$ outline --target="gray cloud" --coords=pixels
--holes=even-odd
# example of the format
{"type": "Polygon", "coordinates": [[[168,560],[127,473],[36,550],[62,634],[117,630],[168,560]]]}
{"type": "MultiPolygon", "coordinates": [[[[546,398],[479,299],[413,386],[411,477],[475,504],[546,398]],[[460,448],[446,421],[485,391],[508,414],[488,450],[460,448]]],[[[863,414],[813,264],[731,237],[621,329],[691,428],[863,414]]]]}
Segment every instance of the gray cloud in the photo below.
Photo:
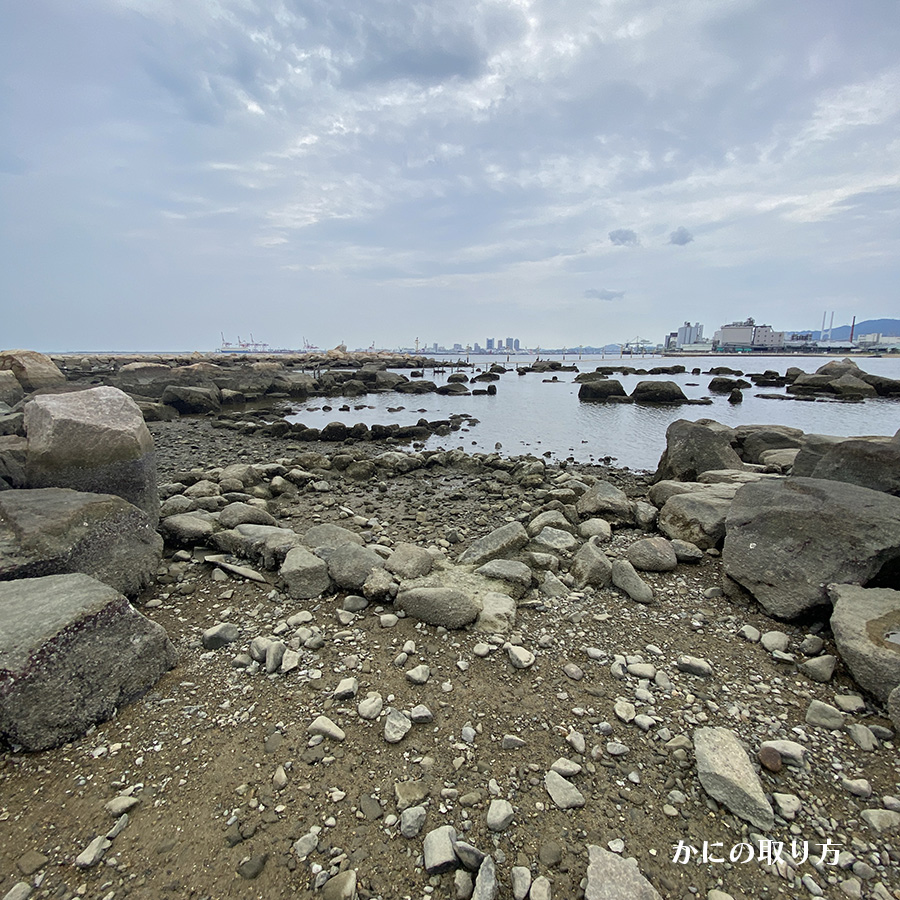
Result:
{"type": "Polygon", "coordinates": [[[694,240],[693,235],[683,226],[681,226],[670,234],[669,244],[686,245],[694,240]]]}
{"type": "Polygon", "coordinates": [[[630,229],[617,229],[608,233],[609,239],[611,243],[617,246],[637,245],[639,241],[637,233],[630,229]]]}
{"type": "Polygon", "coordinates": [[[624,297],[625,291],[614,291],[607,289],[598,289],[592,288],[584,291],[584,297],[587,299],[594,299],[604,301],[610,301],[620,299],[624,297]]]}

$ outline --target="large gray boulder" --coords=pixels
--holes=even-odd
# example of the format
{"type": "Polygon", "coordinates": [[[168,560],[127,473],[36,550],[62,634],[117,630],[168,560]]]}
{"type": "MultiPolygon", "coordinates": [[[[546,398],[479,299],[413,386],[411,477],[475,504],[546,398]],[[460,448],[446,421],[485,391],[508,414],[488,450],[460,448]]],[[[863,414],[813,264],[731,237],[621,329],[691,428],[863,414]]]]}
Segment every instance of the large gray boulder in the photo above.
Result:
{"type": "Polygon", "coordinates": [[[198,387],[183,385],[168,385],[162,394],[161,402],[172,407],[182,414],[194,414],[217,413],[221,406],[221,392],[215,385],[208,387],[198,387]]]}
{"type": "Polygon", "coordinates": [[[833,584],[828,586],[828,595],[834,605],[831,621],[831,625],[838,652],[859,686],[866,690],[885,704],[891,692],[900,685],[900,590],[865,588],[853,585],[833,584]]]}
{"type": "Polygon", "coordinates": [[[743,469],[744,464],[732,446],[733,430],[707,419],[696,422],[680,419],[668,426],[666,433],[666,448],[659,461],[657,470],[653,477],[653,483],[664,480],[695,481],[702,472],[720,469],[743,469]]]}
{"type": "Polygon", "coordinates": [[[34,351],[17,349],[0,351],[0,370],[10,370],[14,375],[26,394],[38,390],[57,387],[65,383],[66,379],[64,375],[47,355],[34,351]]]}
{"type": "Polygon", "coordinates": [[[732,731],[722,727],[703,727],[695,730],[693,736],[694,747],[698,776],[703,788],[712,798],[726,806],[733,814],[768,832],[774,826],[774,816],[772,808],[765,796],[759,779],[746,752],[732,731]]]}
{"type": "Polygon", "coordinates": [[[841,481],[900,496],[900,442],[885,438],[881,439],[859,439],[842,441],[826,451],[812,469],[810,477],[841,481]]]}
{"type": "Polygon", "coordinates": [[[26,476],[28,487],[60,487],[119,496],[143,510],[155,526],[159,516],[155,452],[152,438],[137,405],[126,394],[115,388],[103,386],[73,393],[39,395],[25,405],[25,425],[28,441],[26,476]]]}
{"type": "Polygon", "coordinates": [[[814,470],[819,461],[837,445],[849,439],[848,438],[830,435],[812,433],[804,435],[801,448],[793,463],[792,470],[793,477],[811,477],[814,470]]]}
{"type": "Polygon", "coordinates": [[[793,477],[747,484],[737,492],[727,519],[723,556],[725,573],[749,592],[771,615],[791,619],[817,606],[830,603],[825,589],[829,583],[868,585],[900,565],[900,498],[842,482],[793,477]]]}
{"type": "Polygon", "coordinates": [[[0,739],[29,751],[45,750],[76,738],[94,724],[110,717],[119,707],[147,691],[177,660],[176,652],[162,627],[139,614],[118,591],[86,575],[74,574],[22,579],[0,585],[0,739]]]}
{"type": "Polygon", "coordinates": [[[77,572],[87,574],[129,596],[134,596],[155,578],[163,547],[162,540],[142,510],[116,496],[75,491],[63,488],[0,491],[0,580],[35,577],[77,572]]]}

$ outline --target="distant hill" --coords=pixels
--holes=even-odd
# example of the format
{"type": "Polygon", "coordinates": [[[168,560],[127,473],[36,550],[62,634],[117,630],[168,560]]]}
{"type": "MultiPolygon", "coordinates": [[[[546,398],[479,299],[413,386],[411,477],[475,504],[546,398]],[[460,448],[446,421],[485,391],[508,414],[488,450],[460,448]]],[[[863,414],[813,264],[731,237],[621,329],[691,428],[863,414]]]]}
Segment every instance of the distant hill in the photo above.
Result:
{"type": "MultiPolygon", "coordinates": [[[[854,329],[854,339],[863,334],[881,333],[886,336],[891,335],[900,336],[900,319],[887,318],[857,322],[854,329]]],[[[850,336],[851,325],[835,326],[831,331],[831,340],[848,340],[850,336]]],[[[813,341],[822,339],[822,331],[810,329],[809,332],[793,330],[792,333],[811,333],[813,341]]],[[[824,333],[827,337],[828,328],[824,333]]]]}

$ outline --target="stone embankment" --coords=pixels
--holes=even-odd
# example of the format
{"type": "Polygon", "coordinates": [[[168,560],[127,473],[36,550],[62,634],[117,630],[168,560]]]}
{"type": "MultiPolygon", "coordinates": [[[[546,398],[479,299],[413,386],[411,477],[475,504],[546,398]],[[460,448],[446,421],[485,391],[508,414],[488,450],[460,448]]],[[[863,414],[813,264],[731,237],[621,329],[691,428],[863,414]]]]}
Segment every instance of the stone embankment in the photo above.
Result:
{"type": "Polygon", "coordinates": [[[27,432],[0,449],[2,471],[20,480],[0,494],[0,732],[8,747],[0,756],[0,890],[8,897],[243,896],[341,898],[598,898],[815,896],[898,897],[900,805],[895,730],[900,720],[900,500],[895,479],[900,438],[829,439],[766,425],[732,429],[708,420],[673,423],[653,478],[604,468],[456,450],[407,452],[377,440],[308,443],[289,432],[213,428],[218,420],[190,417],[145,424],[131,400],[109,385],[68,393],[30,395],[21,409],[27,432]]]}

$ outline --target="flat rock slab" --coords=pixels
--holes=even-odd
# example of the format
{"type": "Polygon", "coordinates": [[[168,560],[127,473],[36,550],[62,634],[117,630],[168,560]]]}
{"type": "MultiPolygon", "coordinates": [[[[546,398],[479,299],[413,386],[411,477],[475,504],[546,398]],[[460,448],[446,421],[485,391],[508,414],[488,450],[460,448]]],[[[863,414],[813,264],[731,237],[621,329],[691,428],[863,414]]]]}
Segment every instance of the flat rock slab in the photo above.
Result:
{"type": "Polygon", "coordinates": [[[21,579],[0,584],[0,738],[32,752],[57,746],[83,734],[89,727],[110,717],[117,708],[144,693],[177,661],[177,655],[163,628],[138,613],[118,591],[86,575],[74,574],[21,579]]]}
{"type": "Polygon", "coordinates": [[[528,534],[521,522],[515,521],[506,524],[477,540],[459,556],[460,564],[467,564],[478,566],[497,558],[507,556],[519,550],[528,543],[528,534]]]}
{"type": "Polygon", "coordinates": [[[0,580],[37,577],[82,572],[129,596],[133,596],[154,579],[162,553],[162,540],[147,517],[141,510],[117,496],[82,492],[61,488],[42,489],[0,491],[0,580]]]}
{"type": "Polygon", "coordinates": [[[868,691],[880,701],[885,704],[892,690],[900,684],[900,592],[884,588],[863,588],[852,585],[829,585],[828,592],[834,606],[831,623],[836,645],[841,657],[860,687],[868,691]]]}
{"type": "Polygon", "coordinates": [[[25,405],[25,428],[28,438],[26,476],[29,487],[60,487],[119,496],[143,510],[156,526],[159,515],[156,462],[153,440],[138,406],[128,395],[116,388],[102,386],[72,393],[39,395],[25,405]]]}
{"type": "Polygon", "coordinates": [[[758,777],[746,753],[733,732],[725,728],[704,727],[695,730],[693,737],[698,776],[704,789],[712,798],[726,806],[732,813],[765,831],[771,830],[774,823],[773,811],[764,794],[758,777]]]}
{"type": "Polygon", "coordinates": [[[723,558],[726,574],[748,591],[773,616],[789,619],[830,601],[825,588],[830,583],[866,585],[880,574],[883,568],[900,563],[900,498],[840,481],[793,477],[744,485],[736,495],[727,519],[723,558]]]}
{"type": "Polygon", "coordinates": [[[616,854],[595,845],[588,845],[589,861],[587,873],[587,883],[584,896],[586,900],[662,900],[661,896],[644,876],[640,872],[636,864],[616,854]]]}

